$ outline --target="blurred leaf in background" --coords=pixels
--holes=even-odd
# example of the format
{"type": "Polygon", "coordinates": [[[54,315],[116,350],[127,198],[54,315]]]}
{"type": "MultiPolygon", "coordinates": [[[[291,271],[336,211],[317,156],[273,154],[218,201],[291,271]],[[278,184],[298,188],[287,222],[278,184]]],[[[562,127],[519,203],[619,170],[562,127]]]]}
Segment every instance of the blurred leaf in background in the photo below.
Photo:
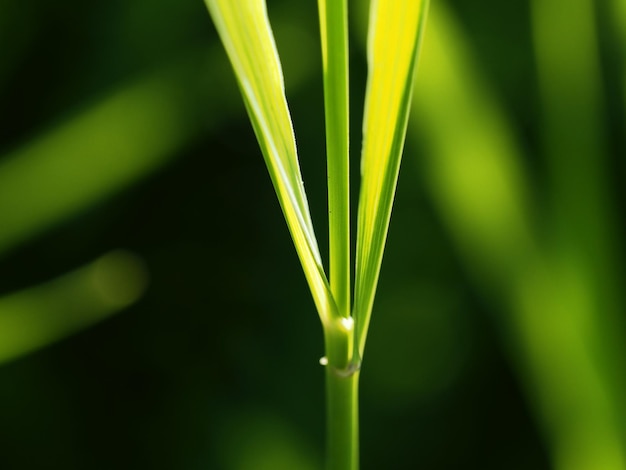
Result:
{"type": "Polygon", "coordinates": [[[144,290],[147,276],[139,260],[128,253],[114,252],[104,256],[89,265],[46,284],[10,294],[0,298],[0,363],[11,360],[81,329],[135,302],[144,290]]]}
{"type": "Polygon", "coordinates": [[[426,166],[435,201],[454,233],[469,266],[490,298],[507,303],[512,315],[499,319],[514,360],[522,364],[521,373],[552,449],[554,469],[625,468],[626,442],[623,424],[626,420],[620,398],[624,394],[623,353],[623,298],[614,282],[624,282],[617,263],[621,255],[616,234],[609,155],[600,95],[599,72],[591,2],[581,1],[567,17],[557,21],[558,2],[534,2],[532,21],[541,89],[547,124],[543,126],[547,163],[547,203],[534,208],[532,219],[528,210],[531,183],[523,167],[522,152],[512,138],[511,125],[499,110],[499,106],[478,80],[477,67],[473,64],[460,33],[444,10],[433,14],[433,55],[425,54],[424,67],[429,70],[418,83],[416,109],[430,145],[426,166]],[[440,86],[447,90],[444,99],[438,99],[440,86]],[[573,43],[579,48],[575,55],[570,52],[573,43]]]}

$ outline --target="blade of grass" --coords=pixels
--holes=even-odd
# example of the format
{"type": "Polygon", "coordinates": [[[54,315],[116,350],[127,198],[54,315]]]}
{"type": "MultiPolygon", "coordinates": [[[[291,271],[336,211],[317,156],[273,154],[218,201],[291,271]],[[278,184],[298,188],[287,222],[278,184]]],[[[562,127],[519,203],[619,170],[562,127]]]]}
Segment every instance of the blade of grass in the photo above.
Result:
{"type": "Polygon", "coordinates": [[[362,356],[374,300],[391,213],[405,136],[418,51],[425,21],[428,0],[406,0],[393,2],[373,0],[370,7],[370,21],[368,41],[368,60],[369,70],[363,127],[364,139],[361,166],[362,179],[360,191],[357,226],[355,281],[355,292],[353,314],[356,327],[355,347],[359,357],[362,356]]]}
{"type": "Polygon", "coordinates": [[[148,279],[142,262],[133,255],[126,252],[117,251],[108,253],[91,263],[63,276],[46,283],[0,297],[0,364],[14,359],[39,349],[111,316],[136,301],[144,291],[148,279]]]}
{"type": "Polygon", "coordinates": [[[593,0],[533,0],[531,4],[532,29],[543,113],[542,128],[551,186],[551,198],[555,236],[574,238],[575,243],[585,245],[590,254],[590,268],[601,272],[614,260],[610,234],[616,232],[610,223],[613,218],[611,200],[606,182],[609,170],[605,118],[602,99],[602,79],[595,21],[595,6],[593,0]],[[568,8],[568,15],[560,15],[564,8],[568,8]],[[570,53],[574,44],[577,54],[570,53]]]}
{"type": "Polygon", "coordinates": [[[329,238],[330,254],[330,281],[331,289],[341,316],[346,317],[350,316],[350,215],[349,166],[349,97],[347,0],[318,0],[319,9],[324,81],[328,185],[329,238]]]}
{"type": "MultiPolygon", "coordinates": [[[[414,102],[415,124],[422,130],[429,149],[419,161],[424,166],[427,185],[463,256],[468,269],[475,275],[487,298],[503,303],[510,315],[494,317],[517,366],[530,401],[542,426],[556,469],[623,469],[623,445],[619,440],[619,423],[624,421],[620,412],[620,400],[611,397],[612,379],[597,366],[598,345],[605,344],[607,337],[599,332],[598,323],[603,314],[594,304],[591,274],[576,256],[566,256],[547,249],[529,209],[532,184],[522,165],[524,158],[510,122],[482,76],[480,67],[468,48],[469,41],[444,5],[439,1],[431,10],[422,63],[424,73],[418,77],[414,102]]],[[[613,323],[616,334],[621,334],[622,328],[613,323]]],[[[615,354],[616,361],[625,356],[615,354]]]]}
{"type": "Polygon", "coordinates": [[[232,64],[242,93],[247,110],[260,146],[276,192],[319,314],[323,324],[330,324],[338,314],[323,267],[310,215],[299,166],[294,135],[285,95],[282,70],[268,18],[264,0],[243,0],[236,2],[229,0],[205,0],[206,4],[232,64]]]}
{"type": "Polygon", "coordinates": [[[193,102],[183,85],[189,86],[190,66],[184,64],[146,76],[135,83],[125,86],[63,123],[48,130],[24,145],[2,156],[0,163],[0,256],[42,231],[99,202],[164,164],[202,127],[191,111],[193,102]]]}
{"type": "MultiPolygon", "coordinates": [[[[585,313],[587,329],[597,335],[597,346],[587,345],[594,348],[594,359],[591,364],[599,378],[607,404],[605,414],[598,412],[594,416],[604,418],[603,429],[605,436],[602,442],[586,439],[584,446],[564,439],[558,454],[562,468],[574,468],[571,462],[578,461],[581,469],[598,466],[592,462],[602,456],[602,469],[622,469],[626,467],[626,429],[624,418],[626,410],[622,403],[626,385],[626,379],[620,359],[624,355],[622,334],[624,330],[622,286],[619,280],[621,265],[617,222],[619,210],[613,204],[605,104],[603,100],[603,72],[599,52],[598,35],[595,18],[597,3],[590,0],[533,0],[531,4],[532,29],[543,113],[543,138],[551,186],[549,219],[552,223],[551,253],[558,268],[575,272],[586,281],[583,285],[589,299],[585,313]],[[576,46],[576,55],[571,53],[572,44],[576,46]],[[564,8],[568,9],[568,15],[560,15],[564,8]],[[622,443],[617,437],[621,433],[622,443]]],[[[599,435],[590,423],[587,428],[590,437],[599,435]]]]}
{"type": "MultiPolygon", "coordinates": [[[[478,58],[472,55],[471,40],[458,24],[457,19],[443,1],[432,5],[429,14],[429,27],[426,35],[420,66],[424,72],[417,77],[413,102],[412,143],[425,148],[424,156],[419,158],[420,172],[443,220],[447,224],[476,278],[492,287],[506,282],[520,270],[535,248],[531,212],[531,184],[528,180],[523,163],[525,159],[513,127],[482,71],[478,58]]],[[[492,291],[501,292],[497,287],[492,291]]]]}

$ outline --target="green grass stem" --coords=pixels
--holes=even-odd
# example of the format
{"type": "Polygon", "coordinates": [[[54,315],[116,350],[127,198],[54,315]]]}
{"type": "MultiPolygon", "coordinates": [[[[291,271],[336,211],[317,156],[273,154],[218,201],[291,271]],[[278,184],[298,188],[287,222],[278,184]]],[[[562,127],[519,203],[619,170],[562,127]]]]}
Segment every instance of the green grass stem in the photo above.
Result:
{"type": "Polygon", "coordinates": [[[343,374],[332,367],[326,367],[327,428],[327,470],[357,470],[359,466],[359,438],[358,415],[358,393],[359,371],[347,374],[343,374]]]}
{"type": "Polygon", "coordinates": [[[348,13],[347,0],[319,1],[319,8],[324,81],[327,158],[330,264],[329,277],[323,268],[302,182],[292,125],[284,90],[281,65],[275,45],[264,0],[242,0],[236,4],[229,0],[205,0],[235,70],[248,112],[322,322],[325,336],[327,377],[328,443],[328,468],[334,470],[356,470],[358,466],[358,372],[381,264],[406,131],[413,79],[428,0],[403,0],[395,2],[372,1],[370,13],[369,70],[363,131],[362,181],[358,211],[354,303],[351,310],[349,146],[348,13]]]}
{"type": "Polygon", "coordinates": [[[349,174],[349,96],[347,0],[318,1],[322,52],[327,156],[330,288],[336,303],[338,316],[325,329],[326,356],[327,466],[328,470],[356,470],[358,466],[358,374],[351,373],[348,368],[351,361],[354,327],[350,317],[351,291],[350,266],[350,197],[349,174]]]}
{"type": "Polygon", "coordinates": [[[318,0],[319,10],[324,78],[324,91],[327,157],[329,233],[330,261],[330,286],[340,315],[347,318],[350,314],[350,207],[349,162],[349,97],[347,0],[318,0]]]}

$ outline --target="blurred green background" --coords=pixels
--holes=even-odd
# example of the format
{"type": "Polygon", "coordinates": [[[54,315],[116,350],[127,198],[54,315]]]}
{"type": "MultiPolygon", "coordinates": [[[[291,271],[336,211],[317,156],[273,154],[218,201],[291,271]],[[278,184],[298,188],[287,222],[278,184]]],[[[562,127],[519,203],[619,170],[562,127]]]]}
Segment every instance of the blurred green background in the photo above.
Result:
{"type": "MultiPolygon", "coordinates": [[[[114,0],[103,2],[0,0],[0,469],[321,469],[323,460],[324,428],[323,340],[320,324],[231,72],[202,0],[114,0]]],[[[433,1],[423,45],[403,165],[361,381],[361,468],[626,470],[626,345],[624,275],[626,144],[626,13],[622,0],[433,1]]],[[[322,250],[326,250],[324,129],[316,2],[275,1],[268,4],[283,64],[304,177],[322,250]]],[[[366,69],[363,48],[367,5],[350,2],[353,25],[351,75],[353,169],[357,189],[360,128],[366,69]]]]}

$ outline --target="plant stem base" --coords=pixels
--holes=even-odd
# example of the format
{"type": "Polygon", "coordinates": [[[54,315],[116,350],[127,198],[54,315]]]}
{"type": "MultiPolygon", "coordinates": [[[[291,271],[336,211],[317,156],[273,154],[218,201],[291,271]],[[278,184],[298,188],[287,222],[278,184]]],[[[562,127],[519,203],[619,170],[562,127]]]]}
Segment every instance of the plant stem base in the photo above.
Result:
{"type": "Polygon", "coordinates": [[[341,374],[332,367],[326,367],[327,417],[327,470],[358,470],[359,466],[358,405],[358,392],[359,370],[347,376],[341,374]]]}

